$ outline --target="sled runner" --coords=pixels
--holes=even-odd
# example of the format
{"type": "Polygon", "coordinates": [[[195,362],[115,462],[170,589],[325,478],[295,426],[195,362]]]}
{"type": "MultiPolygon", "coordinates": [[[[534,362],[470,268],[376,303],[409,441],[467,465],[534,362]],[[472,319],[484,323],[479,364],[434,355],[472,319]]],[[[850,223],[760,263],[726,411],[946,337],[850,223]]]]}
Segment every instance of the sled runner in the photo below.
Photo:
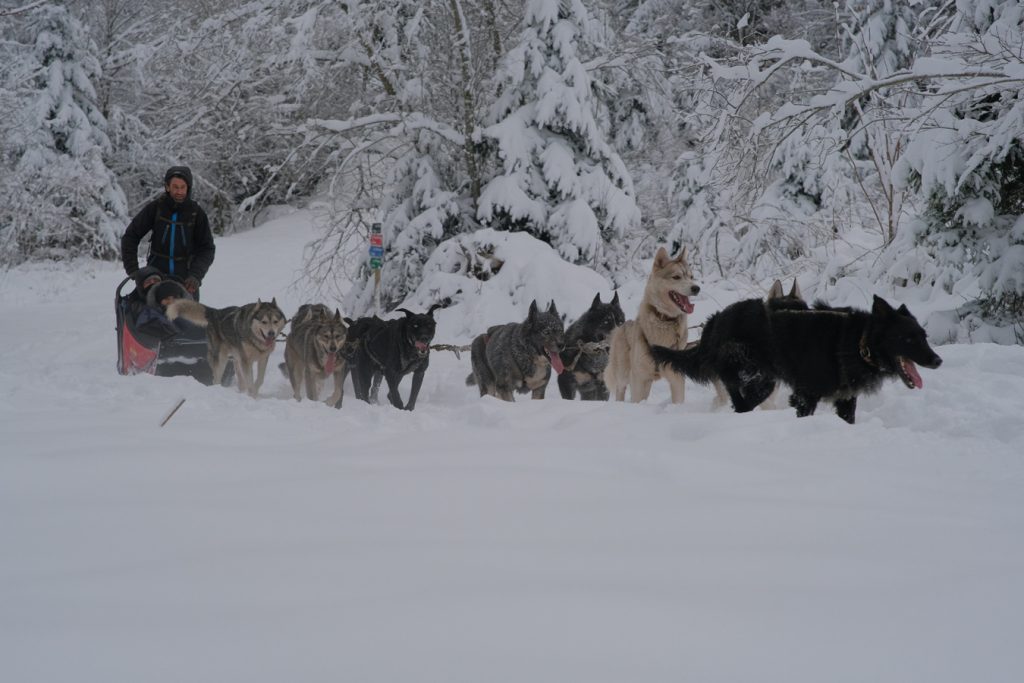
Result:
{"type": "MultiPolygon", "coordinates": [[[[117,370],[120,375],[149,374],[160,376],[190,376],[207,385],[212,384],[212,374],[207,358],[207,338],[205,329],[184,321],[170,322],[160,309],[147,304],[134,288],[126,294],[123,290],[132,279],[124,278],[115,290],[115,304],[117,347],[117,370]]],[[[229,366],[222,383],[227,384],[233,372],[229,366]]]]}

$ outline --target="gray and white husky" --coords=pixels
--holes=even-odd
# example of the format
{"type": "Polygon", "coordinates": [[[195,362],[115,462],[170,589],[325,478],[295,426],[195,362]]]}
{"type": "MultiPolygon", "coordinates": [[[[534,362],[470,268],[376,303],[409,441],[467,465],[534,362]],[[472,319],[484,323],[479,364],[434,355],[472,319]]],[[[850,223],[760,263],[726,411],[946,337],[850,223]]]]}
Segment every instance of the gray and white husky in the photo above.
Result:
{"type": "Polygon", "coordinates": [[[318,400],[324,381],[331,376],[334,381],[334,391],[325,403],[339,409],[342,405],[344,380],[348,372],[347,361],[342,352],[347,336],[348,328],[338,309],[332,313],[324,304],[303,304],[291,320],[291,329],[285,344],[285,362],[280,366],[288,377],[296,400],[301,400],[304,386],[308,400],[318,400]]]}
{"type": "Polygon", "coordinates": [[[256,397],[264,379],[266,367],[270,354],[274,350],[276,339],[286,324],[286,318],[275,299],[270,302],[259,301],[241,306],[233,306],[220,309],[212,308],[191,300],[179,299],[169,305],[166,312],[167,317],[172,320],[180,317],[206,329],[208,342],[208,359],[215,385],[220,383],[228,360],[232,360],[235,367],[239,390],[256,397]],[[254,379],[252,365],[257,364],[257,373],[254,379]]]}

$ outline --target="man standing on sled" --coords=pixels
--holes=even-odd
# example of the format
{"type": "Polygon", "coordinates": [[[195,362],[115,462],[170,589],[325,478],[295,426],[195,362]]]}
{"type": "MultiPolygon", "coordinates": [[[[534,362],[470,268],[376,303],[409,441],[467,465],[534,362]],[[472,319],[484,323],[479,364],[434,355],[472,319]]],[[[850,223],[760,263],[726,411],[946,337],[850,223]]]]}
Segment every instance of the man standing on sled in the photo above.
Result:
{"type": "Polygon", "coordinates": [[[191,197],[193,181],[190,169],[185,166],[173,166],[164,174],[165,193],[145,206],[132,220],[121,239],[121,255],[126,274],[135,280],[140,296],[153,284],[167,277],[181,282],[189,293],[198,301],[202,280],[214,259],[215,247],[207,215],[191,197]],[[151,235],[146,267],[140,269],[138,262],[138,245],[149,232],[151,235]]]}

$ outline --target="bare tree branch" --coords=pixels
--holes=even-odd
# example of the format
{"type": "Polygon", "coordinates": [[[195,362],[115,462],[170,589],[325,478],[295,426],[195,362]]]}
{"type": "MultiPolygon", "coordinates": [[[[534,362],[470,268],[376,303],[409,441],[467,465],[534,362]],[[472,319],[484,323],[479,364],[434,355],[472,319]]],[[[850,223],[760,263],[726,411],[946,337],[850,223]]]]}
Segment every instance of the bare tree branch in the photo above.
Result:
{"type": "Polygon", "coordinates": [[[0,8],[0,17],[11,16],[31,11],[47,4],[49,0],[37,0],[37,1],[21,7],[19,8],[0,8]]]}

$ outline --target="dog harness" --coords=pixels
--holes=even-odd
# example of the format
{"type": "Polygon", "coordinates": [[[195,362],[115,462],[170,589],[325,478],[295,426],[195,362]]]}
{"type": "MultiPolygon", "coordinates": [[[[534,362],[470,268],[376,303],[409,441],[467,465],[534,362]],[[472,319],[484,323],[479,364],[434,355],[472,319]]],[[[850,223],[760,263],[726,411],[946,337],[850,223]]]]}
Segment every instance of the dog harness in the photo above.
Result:
{"type": "Polygon", "coordinates": [[[384,371],[386,368],[384,363],[379,359],[373,355],[370,349],[370,345],[365,342],[367,342],[366,338],[358,341],[358,343],[361,343],[364,351],[369,359],[376,365],[379,370],[384,371]]]}
{"type": "MultiPolygon", "coordinates": [[[[599,354],[608,352],[610,345],[608,341],[590,342],[573,347],[569,347],[563,350],[577,349],[577,350],[571,362],[564,365],[564,371],[575,371],[575,366],[583,355],[594,356],[599,354]]],[[[598,377],[592,373],[586,373],[596,379],[598,377]]]]}

